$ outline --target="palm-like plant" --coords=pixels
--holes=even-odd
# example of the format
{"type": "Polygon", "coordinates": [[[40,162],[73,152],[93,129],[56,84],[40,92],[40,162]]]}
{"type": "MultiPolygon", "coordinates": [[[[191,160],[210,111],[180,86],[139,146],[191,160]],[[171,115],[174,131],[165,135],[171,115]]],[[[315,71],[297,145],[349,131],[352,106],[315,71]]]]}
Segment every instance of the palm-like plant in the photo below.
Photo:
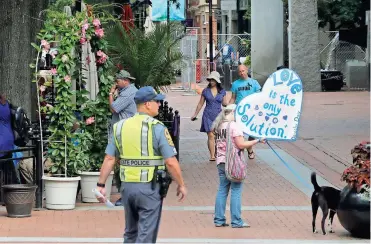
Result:
{"type": "Polygon", "coordinates": [[[135,84],[139,87],[149,85],[158,90],[163,86],[169,85],[171,81],[175,77],[176,65],[179,64],[182,58],[182,54],[178,48],[178,44],[181,38],[177,33],[181,33],[178,23],[170,23],[168,27],[166,24],[156,25],[156,28],[150,33],[144,33],[140,28],[134,28],[127,32],[120,23],[116,23],[107,30],[107,37],[109,54],[113,62],[120,65],[126,70],[130,72],[132,76],[136,77],[135,84]]]}

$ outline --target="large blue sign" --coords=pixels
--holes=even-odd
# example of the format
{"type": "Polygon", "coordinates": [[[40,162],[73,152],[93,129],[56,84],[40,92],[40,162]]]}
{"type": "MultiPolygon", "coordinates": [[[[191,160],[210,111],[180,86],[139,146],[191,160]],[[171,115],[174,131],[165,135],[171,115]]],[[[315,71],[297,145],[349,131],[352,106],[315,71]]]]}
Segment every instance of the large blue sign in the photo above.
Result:
{"type": "Polygon", "coordinates": [[[177,0],[178,5],[179,3],[179,8],[176,8],[177,4],[172,3],[172,1],[170,0],[152,0],[152,21],[166,21],[167,19],[167,2],[169,1],[170,7],[170,20],[173,21],[184,21],[185,19],[185,0],[177,0]]]}

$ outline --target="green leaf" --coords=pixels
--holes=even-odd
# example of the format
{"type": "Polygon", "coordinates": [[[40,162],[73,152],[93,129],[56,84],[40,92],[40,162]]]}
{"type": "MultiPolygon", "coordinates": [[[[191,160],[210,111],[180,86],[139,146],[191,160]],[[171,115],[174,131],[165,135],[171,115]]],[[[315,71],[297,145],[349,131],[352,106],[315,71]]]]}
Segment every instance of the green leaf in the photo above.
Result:
{"type": "Polygon", "coordinates": [[[55,149],[52,151],[52,156],[55,156],[59,154],[59,150],[55,149]]]}
{"type": "Polygon", "coordinates": [[[41,50],[40,46],[36,45],[38,44],[32,43],[31,44],[39,53],[41,50]]]}
{"type": "Polygon", "coordinates": [[[54,165],[51,166],[51,173],[57,173],[59,169],[59,167],[58,166],[54,164],[54,165]]]}

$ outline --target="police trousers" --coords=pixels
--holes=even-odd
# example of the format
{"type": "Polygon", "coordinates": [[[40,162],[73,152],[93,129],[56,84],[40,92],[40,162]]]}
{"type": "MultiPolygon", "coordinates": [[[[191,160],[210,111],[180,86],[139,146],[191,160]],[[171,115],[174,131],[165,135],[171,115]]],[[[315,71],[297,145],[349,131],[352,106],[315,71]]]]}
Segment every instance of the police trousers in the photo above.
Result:
{"type": "Polygon", "coordinates": [[[161,217],[162,207],[162,200],[159,193],[160,186],[156,183],[155,189],[152,189],[152,183],[134,183],[122,182],[121,198],[125,211],[125,224],[124,243],[156,243],[157,236],[161,217]]]}

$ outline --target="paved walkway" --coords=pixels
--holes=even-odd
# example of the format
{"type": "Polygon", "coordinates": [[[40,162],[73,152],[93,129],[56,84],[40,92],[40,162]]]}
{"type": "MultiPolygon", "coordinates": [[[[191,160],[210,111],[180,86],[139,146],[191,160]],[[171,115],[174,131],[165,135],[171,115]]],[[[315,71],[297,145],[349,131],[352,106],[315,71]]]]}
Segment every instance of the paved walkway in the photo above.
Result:
{"type": "MultiPolygon", "coordinates": [[[[200,120],[193,122],[189,119],[192,115],[200,96],[182,96],[183,92],[169,92],[167,96],[170,106],[179,110],[181,118],[180,162],[190,194],[184,203],[178,203],[175,194],[175,184],[172,185],[165,201],[158,242],[167,243],[216,243],[220,242],[259,243],[265,242],[274,243],[290,243],[321,242],[325,243],[354,242],[370,242],[351,238],[335,216],[334,223],[335,233],[326,235],[311,233],[311,218],[310,195],[313,190],[309,180],[310,172],[314,170],[319,174],[318,183],[341,187],[345,184],[340,181],[340,174],[350,162],[350,149],[359,141],[369,139],[370,129],[370,105],[369,92],[306,93],[304,97],[303,114],[299,131],[300,138],[295,142],[277,142],[273,145],[279,153],[305,181],[304,184],[283,165],[266,145],[256,146],[257,158],[249,162],[248,178],[243,187],[243,216],[252,226],[248,229],[215,228],[213,224],[213,207],[218,184],[218,179],[215,163],[209,162],[205,134],[199,132],[200,120]]],[[[9,243],[120,243],[124,227],[124,213],[122,207],[115,207],[112,211],[100,204],[90,204],[78,203],[76,209],[71,211],[34,211],[31,218],[23,219],[8,219],[4,208],[0,208],[0,242],[9,243]]],[[[119,197],[117,192],[113,192],[110,200],[115,201],[119,197]]],[[[320,211],[317,218],[317,226],[320,227],[320,211]]]]}

